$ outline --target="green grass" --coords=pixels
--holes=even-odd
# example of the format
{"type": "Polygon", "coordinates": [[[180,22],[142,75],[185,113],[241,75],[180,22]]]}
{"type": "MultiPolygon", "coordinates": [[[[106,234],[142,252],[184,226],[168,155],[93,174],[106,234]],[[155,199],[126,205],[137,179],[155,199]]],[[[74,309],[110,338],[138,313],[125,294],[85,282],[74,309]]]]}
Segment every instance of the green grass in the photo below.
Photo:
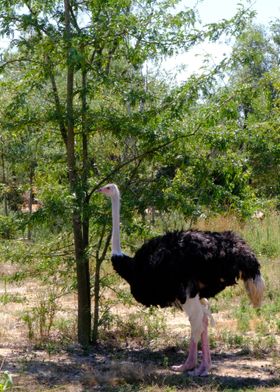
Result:
{"type": "Polygon", "coordinates": [[[273,212],[265,217],[262,221],[251,220],[240,230],[242,234],[259,257],[264,260],[271,259],[275,259],[280,258],[280,217],[279,213],[273,212]]]}
{"type": "Polygon", "coordinates": [[[2,305],[6,305],[10,303],[21,303],[25,302],[25,296],[24,298],[21,294],[15,293],[14,294],[5,292],[5,293],[0,295],[0,302],[2,305]]]}
{"type": "Polygon", "coordinates": [[[0,370],[0,392],[3,391],[11,391],[13,386],[13,379],[10,373],[11,372],[6,371],[2,372],[0,370]]]}

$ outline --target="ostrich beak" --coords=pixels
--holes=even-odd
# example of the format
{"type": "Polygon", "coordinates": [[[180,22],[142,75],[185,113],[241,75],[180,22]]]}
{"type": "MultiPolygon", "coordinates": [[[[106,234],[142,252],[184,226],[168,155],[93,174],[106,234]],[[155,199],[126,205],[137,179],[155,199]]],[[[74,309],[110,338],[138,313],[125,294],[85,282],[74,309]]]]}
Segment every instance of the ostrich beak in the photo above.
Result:
{"type": "Polygon", "coordinates": [[[99,193],[101,193],[106,194],[106,190],[105,192],[106,188],[107,187],[102,187],[98,189],[94,192],[99,193]]]}

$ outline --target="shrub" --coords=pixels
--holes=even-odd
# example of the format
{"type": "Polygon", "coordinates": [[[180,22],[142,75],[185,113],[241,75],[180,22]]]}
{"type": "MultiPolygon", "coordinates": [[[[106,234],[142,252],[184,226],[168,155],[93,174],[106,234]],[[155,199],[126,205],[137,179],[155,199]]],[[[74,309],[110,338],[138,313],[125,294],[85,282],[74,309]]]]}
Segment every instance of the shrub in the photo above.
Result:
{"type": "Polygon", "coordinates": [[[51,293],[46,296],[41,297],[37,306],[27,311],[23,314],[22,319],[26,324],[28,329],[28,336],[30,340],[35,340],[40,343],[40,342],[44,342],[49,338],[51,329],[53,327],[55,315],[58,307],[54,293],[51,293]]]}
{"type": "Polygon", "coordinates": [[[6,216],[0,215],[0,238],[5,239],[9,239],[14,238],[15,235],[17,230],[17,226],[15,220],[13,216],[6,216]]]}

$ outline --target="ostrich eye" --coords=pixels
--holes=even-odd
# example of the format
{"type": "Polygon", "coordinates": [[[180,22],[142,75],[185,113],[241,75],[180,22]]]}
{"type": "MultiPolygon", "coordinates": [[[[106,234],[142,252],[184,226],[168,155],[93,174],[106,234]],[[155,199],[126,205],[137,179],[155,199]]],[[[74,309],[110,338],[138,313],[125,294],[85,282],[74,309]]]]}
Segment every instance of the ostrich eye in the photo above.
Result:
{"type": "Polygon", "coordinates": [[[111,190],[110,189],[109,185],[108,187],[106,187],[107,190],[111,190]]]}

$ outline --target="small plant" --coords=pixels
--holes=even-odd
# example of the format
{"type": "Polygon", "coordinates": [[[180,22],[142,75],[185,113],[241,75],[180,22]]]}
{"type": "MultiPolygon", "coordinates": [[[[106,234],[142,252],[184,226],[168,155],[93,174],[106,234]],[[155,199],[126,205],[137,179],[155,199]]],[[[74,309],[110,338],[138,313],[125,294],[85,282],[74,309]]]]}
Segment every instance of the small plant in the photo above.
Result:
{"type": "Polygon", "coordinates": [[[4,306],[5,305],[12,302],[15,303],[19,303],[24,302],[25,299],[21,295],[17,293],[13,294],[8,293],[7,286],[7,277],[4,277],[4,293],[0,295],[0,304],[1,302],[4,306]]]}
{"type": "Polygon", "coordinates": [[[165,355],[163,358],[162,364],[164,368],[169,368],[169,358],[165,355]]]}
{"type": "Polygon", "coordinates": [[[70,341],[71,342],[75,341],[76,335],[77,326],[76,324],[76,320],[71,318],[62,318],[62,317],[55,320],[54,326],[58,331],[61,337],[61,340],[64,342],[70,341]]]}
{"type": "Polygon", "coordinates": [[[11,390],[11,389],[13,386],[13,380],[11,374],[7,371],[5,371],[0,373],[0,392],[5,391],[11,390]]]}
{"type": "Polygon", "coordinates": [[[5,292],[4,294],[0,295],[0,303],[3,305],[7,305],[9,303],[23,303],[25,300],[26,299],[19,294],[12,294],[5,292]]]}
{"type": "Polygon", "coordinates": [[[264,353],[272,352],[275,351],[275,347],[277,347],[277,341],[275,337],[276,336],[269,336],[271,335],[264,337],[259,336],[251,341],[251,351],[253,355],[260,358],[262,357],[264,353]]]}
{"type": "Polygon", "coordinates": [[[49,337],[51,329],[54,323],[54,319],[58,306],[56,301],[56,297],[54,293],[50,293],[45,297],[40,298],[38,306],[34,307],[28,311],[23,314],[22,319],[26,324],[28,329],[28,336],[30,340],[34,339],[38,341],[42,342],[46,341],[49,337]]]}
{"type": "Polygon", "coordinates": [[[260,253],[265,256],[269,258],[274,258],[277,256],[278,250],[277,243],[269,242],[265,242],[261,244],[261,246],[260,253]]]}
{"type": "Polygon", "coordinates": [[[259,320],[257,324],[256,325],[256,332],[257,332],[262,335],[267,335],[265,334],[269,333],[269,327],[268,323],[263,320],[259,320]]]}
{"type": "Polygon", "coordinates": [[[243,333],[249,330],[250,314],[247,307],[244,304],[239,307],[236,313],[237,322],[238,330],[242,333],[243,333]]]}
{"type": "Polygon", "coordinates": [[[221,332],[221,336],[220,337],[223,343],[225,344],[230,348],[244,348],[245,340],[246,340],[244,336],[240,334],[237,334],[227,330],[225,330],[221,332]]]}

